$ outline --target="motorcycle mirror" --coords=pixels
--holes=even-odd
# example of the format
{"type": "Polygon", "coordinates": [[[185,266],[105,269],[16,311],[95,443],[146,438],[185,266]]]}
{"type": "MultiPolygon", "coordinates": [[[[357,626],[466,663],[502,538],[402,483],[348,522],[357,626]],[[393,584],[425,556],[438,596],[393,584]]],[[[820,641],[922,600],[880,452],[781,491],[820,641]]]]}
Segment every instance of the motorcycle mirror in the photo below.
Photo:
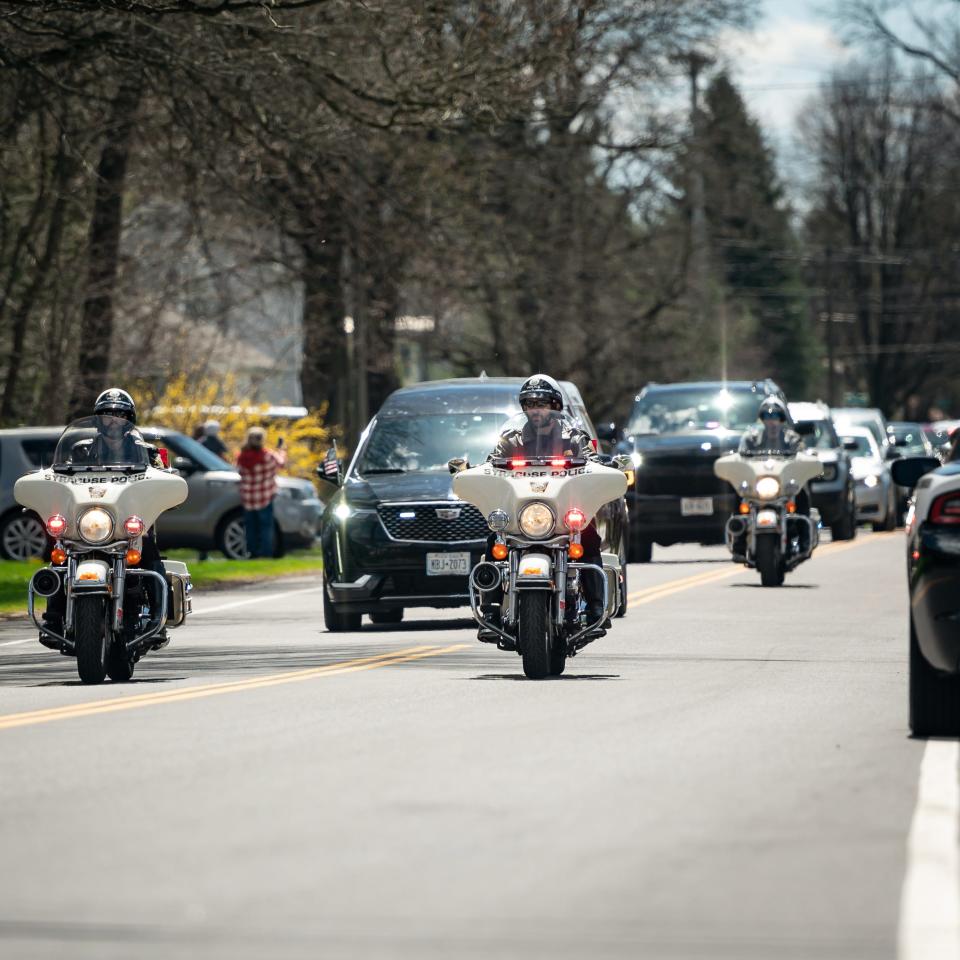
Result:
{"type": "Polygon", "coordinates": [[[172,467],[182,474],[189,475],[195,473],[198,468],[195,462],[188,457],[178,456],[173,459],[172,467]]]}
{"type": "Polygon", "coordinates": [[[467,458],[460,457],[448,459],[448,469],[451,475],[454,475],[464,470],[469,468],[469,462],[467,458]]]}
{"type": "Polygon", "coordinates": [[[608,423],[601,423],[597,425],[596,430],[599,441],[609,443],[615,443],[618,439],[618,432],[615,423],[610,422],[608,423]]]}
{"type": "Polygon", "coordinates": [[[634,466],[633,459],[629,456],[621,454],[614,457],[614,462],[617,468],[625,472],[633,470],[634,466]]]}

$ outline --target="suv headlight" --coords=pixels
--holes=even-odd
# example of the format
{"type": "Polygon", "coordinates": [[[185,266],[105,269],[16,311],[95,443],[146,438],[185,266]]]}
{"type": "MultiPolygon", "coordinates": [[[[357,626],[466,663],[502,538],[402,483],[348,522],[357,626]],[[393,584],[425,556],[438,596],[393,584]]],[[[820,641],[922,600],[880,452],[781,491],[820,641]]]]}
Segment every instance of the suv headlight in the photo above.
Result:
{"type": "Polygon", "coordinates": [[[553,531],[556,521],[553,511],[544,503],[535,500],[523,507],[518,516],[518,523],[522,532],[527,536],[536,539],[546,537],[553,531]]]}
{"type": "Polygon", "coordinates": [[[780,492],[780,482],[774,477],[760,477],[756,482],[755,487],[756,493],[759,498],[766,500],[775,498],[780,492]]]}
{"type": "Polygon", "coordinates": [[[113,534],[114,525],[112,517],[103,508],[95,507],[86,511],[79,519],[78,527],[81,537],[89,543],[98,544],[107,542],[113,534]]]}
{"type": "Polygon", "coordinates": [[[828,463],[823,465],[823,472],[820,480],[824,482],[830,482],[836,480],[838,475],[838,469],[836,464],[832,463],[828,463]]]}

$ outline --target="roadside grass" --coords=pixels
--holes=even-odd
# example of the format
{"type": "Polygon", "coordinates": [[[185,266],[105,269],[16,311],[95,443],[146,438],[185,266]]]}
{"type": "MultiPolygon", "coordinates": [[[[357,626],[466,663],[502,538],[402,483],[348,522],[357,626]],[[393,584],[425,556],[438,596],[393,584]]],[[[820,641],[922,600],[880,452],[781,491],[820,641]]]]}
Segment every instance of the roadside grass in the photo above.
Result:
{"type": "MultiPolygon", "coordinates": [[[[258,559],[235,561],[223,559],[217,554],[211,559],[200,561],[195,550],[172,550],[165,554],[166,558],[181,560],[188,564],[194,586],[198,589],[212,585],[256,581],[297,574],[316,573],[322,571],[322,558],[319,550],[296,551],[276,559],[258,559]]],[[[38,560],[22,562],[0,560],[0,614],[25,613],[27,584],[34,571],[43,564],[38,560]]]]}

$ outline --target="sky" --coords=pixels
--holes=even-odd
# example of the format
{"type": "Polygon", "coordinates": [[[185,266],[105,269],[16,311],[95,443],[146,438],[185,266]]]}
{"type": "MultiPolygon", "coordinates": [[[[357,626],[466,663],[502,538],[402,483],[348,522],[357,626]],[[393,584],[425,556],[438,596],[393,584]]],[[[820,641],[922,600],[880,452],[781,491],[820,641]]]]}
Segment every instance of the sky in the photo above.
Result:
{"type": "Polygon", "coordinates": [[[823,0],[764,0],[760,17],[753,30],[745,33],[729,31],[722,41],[732,76],[742,93],[752,114],[759,120],[771,146],[776,151],[782,174],[789,180],[796,171],[801,152],[795,140],[795,126],[798,115],[833,69],[843,64],[853,53],[843,45],[837,24],[832,21],[828,11],[831,5],[823,0]]]}

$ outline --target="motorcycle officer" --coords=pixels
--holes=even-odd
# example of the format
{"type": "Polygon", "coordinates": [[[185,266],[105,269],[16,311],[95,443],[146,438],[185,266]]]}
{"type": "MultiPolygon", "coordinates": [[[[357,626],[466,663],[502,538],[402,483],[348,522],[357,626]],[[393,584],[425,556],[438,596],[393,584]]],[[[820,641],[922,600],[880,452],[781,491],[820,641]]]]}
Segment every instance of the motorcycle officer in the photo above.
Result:
{"type": "MultiPolygon", "coordinates": [[[[95,463],[101,460],[103,453],[100,445],[107,446],[116,456],[124,445],[133,442],[146,448],[151,466],[157,469],[166,469],[156,447],[148,443],[135,426],[137,418],[136,406],[130,394],[120,388],[109,388],[100,394],[94,404],[94,415],[108,419],[103,421],[103,432],[95,438],[78,442],[70,453],[72,461],[95,463]],[[120,429],[120,421],[126,421],[135,427],[128,430],[120,429]]],[[[157,546],[153,528],[142,535],[140,568],[154,571],[166,579],[165,569],[157,546]]],[[[63,586],[57,593],[49,598],[43,620],[57,633],[62,633],[66,598],[63,586]]],[[[158,611],[160,606],[160,599],[152,582],[149,588],[158,611]]],[[[167,642],[165,629],[158,634],[158,641],[167,642]]],[[[168,610],[173,602],[168,588],[168,610]]]]}
{"type": "Polygon", "coordinates": [[[774,452],[783,456],[793,456],[798,452],[801,444],[801,436],[789,426],[789,418],[786,406],[778,397],[768,396],[761,403],[758,412],[758,423],[750,427],[741,438],[739,454],[749,456],[764,452],[774,452]]]}
{"type": "MultiPolygon", "coordinates": [[[[594,461],[598,459],[590,436],[563,415],[563,395],[557,382],[551,376],[536,374],[525,381],[519,392],[519,403],[527,419],[521,428],[502,434],[494,451],[487,459],[575,457],[594,461]]],[[[589,623],[600,620],[604,612],[602,587],[593,571],[585,571],[582,580],[589,623]]],[[[602,565],[600,537],[593,519],[590,523],[581,533],[581,542],[584,548],[583,563],[602,565]]],[[[496,605],[485,603],[481,608],[487,617],[496,620],[501,598],[496,598],[496,605]]],[[[488,556],[495,541],[495,534],[488,537],[487,550],[488,556]]]]}
{"type": "MultiPolygon", "coordinates": [[[[760,404],[757,423],[748,428],[741,439],[738,452],[743,456],[757,456],[765,454],[787,457],[796,456],[803,444],[801,436],[791,427],[787,408],[784,402],[775,396],[768,396],[760,404]]],[[[810,517],[810,502],[807,490],[803,487],[795,498],[797,514],[810,517]]],[[[735,557],[746,554],[746,534],[741,534],[734,542],[733,553],[735,557]]],[[[801,533],[802,547],[806,549],[807,536],[801,533]]]]}

